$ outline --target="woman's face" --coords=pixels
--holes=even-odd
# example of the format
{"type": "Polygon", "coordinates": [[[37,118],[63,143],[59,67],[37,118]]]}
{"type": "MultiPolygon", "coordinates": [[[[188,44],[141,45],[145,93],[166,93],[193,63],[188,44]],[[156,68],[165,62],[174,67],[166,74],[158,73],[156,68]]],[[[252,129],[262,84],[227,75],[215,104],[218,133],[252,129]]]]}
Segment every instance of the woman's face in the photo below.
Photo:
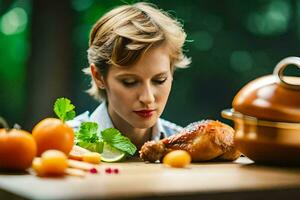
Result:
{"type": "Polygon", "coordinates": [[[129,125],[134,128],[149,128],[153,126],[162,113],[166,104],[171,88],[173,78],[170,67],[170,61],[168,52],[165,47],[161,45],[161,46],[150,48],[134,65],[127,67],[112,67],[110,68],[105,81],[104,80],[107,94],[109,112],[116,126],[119,124],[123,124],[129,125]]]}

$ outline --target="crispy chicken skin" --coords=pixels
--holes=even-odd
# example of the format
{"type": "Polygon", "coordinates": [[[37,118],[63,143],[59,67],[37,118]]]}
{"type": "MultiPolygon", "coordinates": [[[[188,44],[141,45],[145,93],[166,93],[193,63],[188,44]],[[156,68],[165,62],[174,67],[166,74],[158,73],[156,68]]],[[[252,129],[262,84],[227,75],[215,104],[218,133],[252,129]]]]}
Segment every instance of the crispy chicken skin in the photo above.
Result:
{"type": "Polygon", "coordinates": [[[193,162],[202,161],[206,161],[214,159],[225,160],[231,161],[236,159],[240,156],[240,152],[236,150],[233,144],[234,134],[234,130],[229,126],[225,124],[218,121],[208,120],[203,120],[205,121],[196,122],[189,125],[181,132],[168,138],[163,139],[157,142],[153,141],[146,142],[142,147],[139,153],[141,158],[145,161],[154,162],[161,159],[169,152],[173,150],[185,150],[190,153],[193,162]]]}

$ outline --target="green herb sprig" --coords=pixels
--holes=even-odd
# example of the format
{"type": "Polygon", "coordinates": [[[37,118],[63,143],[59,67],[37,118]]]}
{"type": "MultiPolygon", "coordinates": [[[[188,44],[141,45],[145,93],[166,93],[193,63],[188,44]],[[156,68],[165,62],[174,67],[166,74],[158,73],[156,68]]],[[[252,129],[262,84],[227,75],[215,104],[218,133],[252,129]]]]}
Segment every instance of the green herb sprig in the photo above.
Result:
{"type": "Polygon", "coordinates": [[[72,120],[76,115],[75,110],[74,112],[75,107],[71,102],[69,99],[65,98],[58,98],[55,102],[54,107],[54,111],[57,116],[64,122],[70,120],[72,120]]]}
{"type": "Polygon", "coordinates": [[[75,139],[76,137],[75,143],[80,146],[87,149],[95,152],[102,153],[104,144],[102,139],[98,136],[97,132],[98,128],[98,124],[93,122],[82,122],[80,127],[79,131],[75,133],[75,139]]]}
{"type": "Polygon", "coordinates": [[[76,140],[76,144],[84,148],[101,153],[102,153],[104,143],[105,143],[111,146],[132,156],[136,152],[137,148],[136,147],[130,140],[130,139],[122,135],[117,129],[113,128],[109,128],[104,130],[99,134],[98,133],[98,124],[94,122],[82,122],[80,126],[79,130],[75,135],[76,140]]]}
{"type": "Polygon", "coordinates": [[[124,136],[120,133],[118,129],[113,128],[110,128],[103,130],[101,133],[102,138],[105,142],[118,149],[129,154],[129,155],[133,156],[137,149],[135,145],[130,141],[130,139],[124,136]]]}
{"type": "MultiPolygon", "coordinates": [[[[109,145],[119,150],[124,152],[129,155],[134,155],[137,149],[135,145],[130,141],[130,139],[122,135],[118,129],[113,128],[109,128],[104,130],[99,133],[98,130],[98,124],[94,122],[81,122],[79,130],[75,134],[75,144],[87,149],[95,152],[102,153],[103,151],[104,143],[109,145]]],[[[64,122],[74,119],[76,115],[75,110],[74,112],[75,107],[68,98],[58,98],[55,102],[54,107],[54,111],[57,116],[64,122]]]]}

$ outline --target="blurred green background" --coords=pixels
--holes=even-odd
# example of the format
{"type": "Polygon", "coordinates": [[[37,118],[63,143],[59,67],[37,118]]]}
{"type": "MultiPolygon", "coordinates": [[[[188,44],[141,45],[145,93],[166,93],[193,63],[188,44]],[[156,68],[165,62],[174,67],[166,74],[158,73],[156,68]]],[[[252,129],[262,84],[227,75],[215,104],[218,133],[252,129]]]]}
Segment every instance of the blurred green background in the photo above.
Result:
{"type": "MultiPolygon", "coordinates": [[[[183,23],[189,39],[185,46],[186,53],[193,61],[190,68],[176,71],[174,81],[173,89],[166,108],[162,117],[184,126],[191,122],[209,118],[223,120],[219,114],[222,109],[231,107],[232,100],[237,91],[251,80],[263,75],[270,74],[278,61],[287,56],[297,56],[300,52],[299,42],[300,36],[300,1],[294,0],[260,0],[252,1],[230,0],[182,0],[172,1],[155,0],[148,1],[169,12],[183,23]]],[[[93,23],[107,11],[118,5],[138,1],[100,0],[79,0],[47,1],[33,0],[29,1],[19,0],[0,0],[0,115],[7,119],[10,125],[17,123],[27,130],[31,130],[34,124],[43,118],[53,115],[52,107],[55,99],[62,96],[70,98],[75,105],[78,114],[96,108],[98,103],[88,96],[84,91],[88,89],[90,80],[81,71],[87,64],[88,35],[93,23]]]]}

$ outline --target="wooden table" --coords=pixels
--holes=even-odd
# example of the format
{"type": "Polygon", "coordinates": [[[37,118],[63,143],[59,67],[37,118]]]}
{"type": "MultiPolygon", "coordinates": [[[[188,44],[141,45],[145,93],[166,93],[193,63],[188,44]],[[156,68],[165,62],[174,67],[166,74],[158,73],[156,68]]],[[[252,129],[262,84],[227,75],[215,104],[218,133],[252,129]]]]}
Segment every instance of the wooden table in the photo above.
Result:
{"type": "Polygon", "coordinates": [[[67,176],[63,178],[42,178],[29,174],[0,174],[0,199],[61,199],[122,199],[126,198],[133,199],[196,199],[270,199],[280,199],[290,197],[300,199],[300,167],[280,167],[260,166],[255,164],[250,160],[244,157],[242,157],[235,162],[219,163],[212,162],[192,164],[188,168],[180,169],[166,167],[161,164],[147,164],[143,162],[135,161],[120,163],[107,163],[101,164],[101,170],[100,174],[90,174],[83,178],[67,176]],[[120,174],[105,174],[104,169],[108,167],[119,168],[120,174]]]}

